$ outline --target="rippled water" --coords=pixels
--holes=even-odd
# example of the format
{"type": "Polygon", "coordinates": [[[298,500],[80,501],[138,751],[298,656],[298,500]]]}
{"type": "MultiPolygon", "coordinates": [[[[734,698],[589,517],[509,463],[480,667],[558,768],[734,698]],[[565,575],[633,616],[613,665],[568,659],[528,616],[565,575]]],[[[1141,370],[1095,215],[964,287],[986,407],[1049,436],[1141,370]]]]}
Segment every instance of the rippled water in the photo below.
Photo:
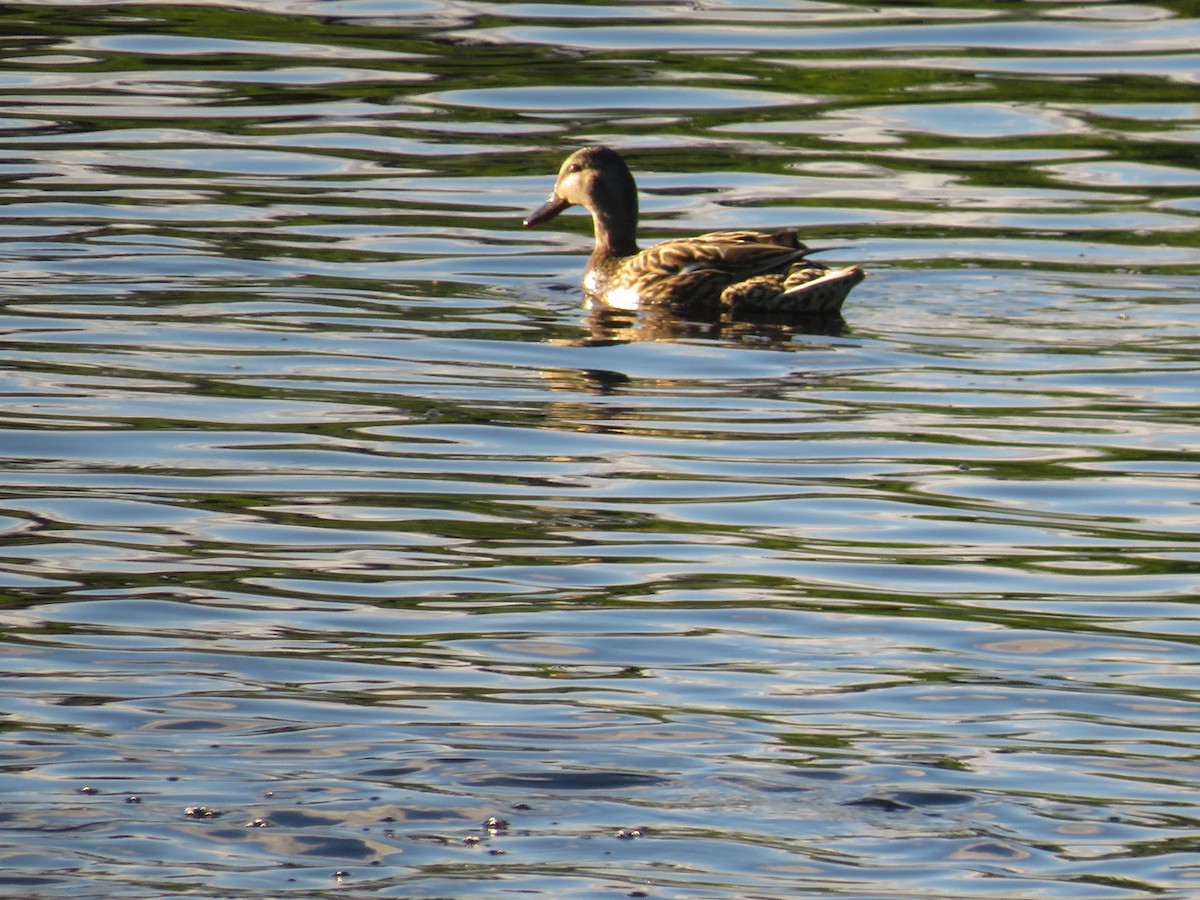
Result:
{"type": "Polygon", "coordinates": [[[1195,897],[1200,888],[1195,615],[1200,588],[1200,20],[1189,2],[864,4],[757,1],[679,5],[280,1],[233,5],[44,3],[5,7],[0,88],[2,415],[0,886],[12,896],[292,896],[330,891],[398,897],[729,898],[1195,897]],[[570,148],[601,140],[622,148],[640,178],[646,240],[721,228],[798,226],[827,259],[867,267],[838,324],[614,320],[582,310],[577,284],[591,233],[579,214],[532,233],[519,229],[570,148]]]}

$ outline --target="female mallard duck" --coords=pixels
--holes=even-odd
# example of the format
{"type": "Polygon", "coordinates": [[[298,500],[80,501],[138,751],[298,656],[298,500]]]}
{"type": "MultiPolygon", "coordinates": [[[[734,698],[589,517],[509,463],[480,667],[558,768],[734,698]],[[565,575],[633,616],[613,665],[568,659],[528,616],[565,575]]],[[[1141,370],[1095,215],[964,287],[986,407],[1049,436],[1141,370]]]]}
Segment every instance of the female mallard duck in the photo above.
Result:
{"type": "Polygon", "coordinates": [[[797,315],[837,313],[849,291],[866,276],[858,265],[834,269],[804,257],[809,251],[792,230],[766,234],[749,231],[714,232],[691,238],[671,240],[640,251],[636,243],[638,205],[636,184],[622,157],[610,148],[594,146],[575,151],[563,164],[549,199],[523,221],[526,228],[548,221],[574,203],[585,207],[593,216],[595,247],[584,271],[583,286],[588,297],[609,306],[630,309],[642,306],[665,306],[681,312],[761,312],[797,315]]]}

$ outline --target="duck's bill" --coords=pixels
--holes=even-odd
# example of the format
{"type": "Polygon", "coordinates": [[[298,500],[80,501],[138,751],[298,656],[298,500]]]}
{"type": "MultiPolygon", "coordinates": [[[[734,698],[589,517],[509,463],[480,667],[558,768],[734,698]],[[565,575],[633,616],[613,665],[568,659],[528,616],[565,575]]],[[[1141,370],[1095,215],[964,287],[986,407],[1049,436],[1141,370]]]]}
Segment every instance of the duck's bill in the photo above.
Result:
{"type": "Polygon", "coordinates": [[[556,216],[569,206],[569,202],[552,193],[546,202],[527,217],[522,224],[526,228],[530,228],[549,220],[556,216]]]}

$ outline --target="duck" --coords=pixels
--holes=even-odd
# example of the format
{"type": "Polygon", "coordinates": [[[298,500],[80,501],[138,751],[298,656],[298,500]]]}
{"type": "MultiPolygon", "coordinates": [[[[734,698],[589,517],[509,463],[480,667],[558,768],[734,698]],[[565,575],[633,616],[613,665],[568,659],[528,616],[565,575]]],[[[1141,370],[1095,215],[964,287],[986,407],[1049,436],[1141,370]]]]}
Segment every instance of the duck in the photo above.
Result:
{"type": "Polygon", "coordinates": [[[587,146],[572,153],[561,165],[554,187],[547,200],[522,221],[527,229],[551,220],[572,205],[580,205],[592,215],[595,245],[582,276],[584,294],[589,303],[616,309],[666,308],[676,313],[719,314],[723,316],[759,313],[790,316],[837,315],[850,290],[864,279],[865,271],[857,265],[834,268],[807,257],[813,251],[799,240],[795,229],[767,233],[745,230],[711,232],[694,237],[669,240],[643,250],[637,246],[638,190],[631,171],[618,151],[604,146],[587,146]]]}

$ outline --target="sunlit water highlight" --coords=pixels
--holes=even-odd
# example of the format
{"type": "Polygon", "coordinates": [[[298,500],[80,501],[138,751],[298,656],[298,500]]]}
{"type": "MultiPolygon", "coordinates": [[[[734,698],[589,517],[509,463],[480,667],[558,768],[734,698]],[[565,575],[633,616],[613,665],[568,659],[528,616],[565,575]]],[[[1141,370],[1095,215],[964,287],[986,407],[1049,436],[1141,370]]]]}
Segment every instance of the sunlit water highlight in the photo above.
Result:
{"type": "Polygon", "coordinates": [[[335,890],[394,897],[1193,897],[1197,891],[1196,601],[1200,591],[1200,163],[1200,20],[1185,2],[900,6],[762,2],[661,6],[372,2],[143,5],[41,3],[7,7],[0,70],[3,458],[0,886],[14,896],[287,896],[335,890]],[[535,233],[519,228],[569,149],[595,140],[621,147],[640,178],[645,240],[731,227],[799,228],[828,261],[862,263],[871,274],[846,302],[844,323],[696,323],[656,314],[620,321],[581,309],[577,283],[590,242],[586,218],[569,214],[535,233]]]}

